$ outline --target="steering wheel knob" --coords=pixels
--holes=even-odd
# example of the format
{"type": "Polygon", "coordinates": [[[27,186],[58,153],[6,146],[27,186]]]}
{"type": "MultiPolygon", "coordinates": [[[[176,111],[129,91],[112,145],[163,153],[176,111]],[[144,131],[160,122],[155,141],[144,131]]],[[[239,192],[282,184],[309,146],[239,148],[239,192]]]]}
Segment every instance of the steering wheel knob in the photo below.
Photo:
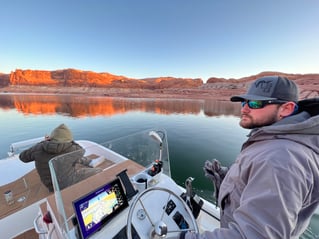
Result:
{"type": "Polygon", "coordinates": [[[162,221],[160,221],[156,223],[154,227],[154,231],[153,229],[151,232],[150,238],[153,239],[162,239],[166,237],[167,233],[167,225],[162,221]]]}
{"type": "Polygon", "coordinates": [[[157,235],[162,236],[160,237],[166,236],[167,232],[167,225],[162,221],[161,221],[157,223],[156,222],[154,230],[157,235]]]}

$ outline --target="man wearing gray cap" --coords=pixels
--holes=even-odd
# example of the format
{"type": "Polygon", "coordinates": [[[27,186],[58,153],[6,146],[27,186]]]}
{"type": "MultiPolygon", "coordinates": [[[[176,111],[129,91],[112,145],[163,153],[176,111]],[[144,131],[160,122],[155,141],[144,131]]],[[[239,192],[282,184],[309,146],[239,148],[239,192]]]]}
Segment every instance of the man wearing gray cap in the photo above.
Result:
{"type": "Polygon", "coordinates": [[[306,229],[319,203],[319,126],[318,99],[315,99],[316,104],[311,104],[309,109],[299,102],[298,88],[295,83],[284,77],[270,76],[260,78],[253,82],[246,94],[231,97],[231,101],[240,102],[242,106],[240,122],[240,126],[247,129],[251,129],[248,139],[243,145],[239,155],[224,177],[220,187],[218,202],[221,212],[221,228],[210,232],[206,231],[199,235],[191,232],[181,234],[181,239],[246,238],[252,239],[261,238],[299,238],[306,229]]]}

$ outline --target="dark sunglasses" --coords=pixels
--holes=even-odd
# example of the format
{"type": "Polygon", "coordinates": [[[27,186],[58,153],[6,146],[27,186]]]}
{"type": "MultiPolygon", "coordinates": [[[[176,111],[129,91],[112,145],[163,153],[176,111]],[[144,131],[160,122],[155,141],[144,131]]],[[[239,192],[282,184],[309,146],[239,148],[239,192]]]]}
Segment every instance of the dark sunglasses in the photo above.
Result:
{"type": "Polygon", "coordinates": [[[288,101],[274,100],[264,100],[266,101],[258,100],[246,100],[241,102],[243,108],[246,104],[247,104],[250,109],[259,109],[263,108],[267,105],[272,104],[282,104],[287,102],[288,101]]]}

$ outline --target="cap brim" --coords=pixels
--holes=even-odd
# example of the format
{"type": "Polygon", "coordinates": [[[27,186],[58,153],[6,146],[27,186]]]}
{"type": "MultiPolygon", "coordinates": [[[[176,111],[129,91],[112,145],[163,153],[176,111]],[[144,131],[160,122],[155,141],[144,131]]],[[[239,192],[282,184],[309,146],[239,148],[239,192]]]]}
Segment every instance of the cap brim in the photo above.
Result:
{"type": "Polygon", "coordinates": [[[233,96],[229,99],[233,102],[235,102],[247,100],[277,100],[277,98],[264,97],[262,96],[247,94],[242,94],[244,95],[233,96]]]}

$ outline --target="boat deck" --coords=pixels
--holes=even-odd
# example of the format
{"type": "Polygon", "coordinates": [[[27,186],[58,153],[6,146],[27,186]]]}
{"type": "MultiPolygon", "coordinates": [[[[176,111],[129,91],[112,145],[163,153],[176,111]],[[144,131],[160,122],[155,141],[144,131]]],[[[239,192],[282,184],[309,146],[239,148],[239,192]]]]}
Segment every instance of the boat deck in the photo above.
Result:
{"type": "Polygon", "coordinates": [[[12,238],[13,239],[39,239],[39,235],[36,233],[35,229],[31,229],[17,236],[12,238]]]}
{"type": "MultiPolygon", "coordinates": [[[[47,188],[43,185],[37,172],[35,168],[29,172],[22,177],[12,182],[7,184],[0,187],[0,194],[2,195],[0,198],[0,219],[1,219],[18,211],[40,200],[49,196],[54,193],[49,192],[47,188]],[[13,198],[14,204],[8,205],[5,199],[4,195],[7,190],[11,190],[13,194],[13,198]]],[[[102,164],[98,165],[99,168],[106,169],[115,163],[111,161],[106,159],[102,164]]],[[[92,155],[92,159],[96,157],[95,155],[92,155]]]]}
{"type": "MultiPolygon", "coordinates": [[[[39,202],[39,207],[44,215],[49,208],[54,216],[57,212],[54,193],[50,193],[46,187],[42,183],[36,169],[32,170],[17,180],[0,187],[0,193],[3,195],[0,199],[0,220],[28,206],[46,198],[46,201],[39,202]],[[10,189],[13,194],[13,198],[14,204],[8,205],[3,194],[10,189]]],[[[113,180],[117,174],[126,169],[129,177],[145,169],[144,167],[130,160],[127,160],[117,164],[105,158],[105,161],[97,167],[104,169],[103,171],[86,179],[85,187],[80,183],[71,186],[62,190],[62,194],[65,201],[65,209],[68,216],[72,215],[73,209],[71,206],[73,200],[87,193],[88,191],[100,186],[109,181],[113,180]]],[[[34,238],[38,238],[38,236],[34,229],[30,229],[14,237],[14,239],[34,238]]],[[[96,158],[94,154],[92,158],[96,158]]]]}
{"type": "Polygon", "coordinates": [[[8,184],[4,185],[0,187],[0,194],[2,195],[0,198],[0,219],[1,219],[22,209],[23,208],[28,206],[52,194],[48,190],[42,183],[36,169],[34,169],[17,180],[8,184]],[[8,205],[5,199],[4,194],[7,190],[11,190],[13,194],[13,204],[8,205]]]}

